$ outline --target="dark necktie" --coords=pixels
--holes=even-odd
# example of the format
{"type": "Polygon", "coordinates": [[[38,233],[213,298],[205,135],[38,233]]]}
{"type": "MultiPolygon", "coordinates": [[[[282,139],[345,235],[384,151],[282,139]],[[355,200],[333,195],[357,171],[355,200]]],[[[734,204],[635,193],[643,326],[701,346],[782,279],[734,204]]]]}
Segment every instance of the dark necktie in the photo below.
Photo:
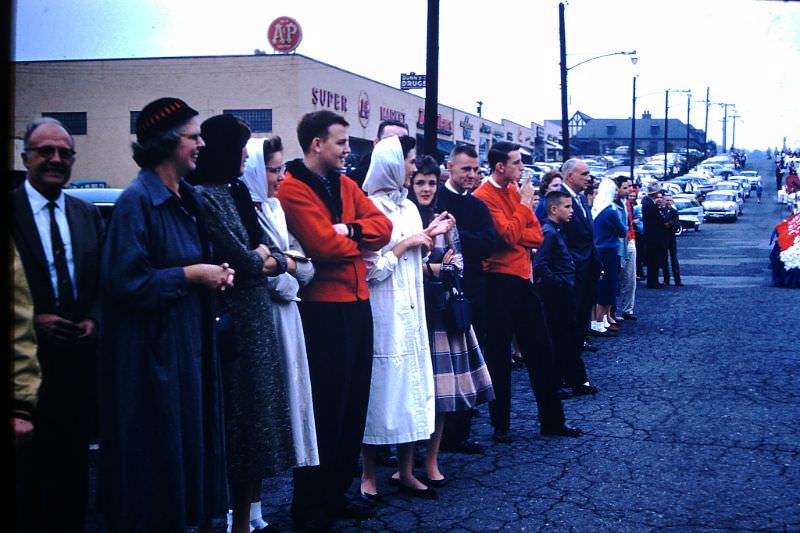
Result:
{"type": "Polygon", "coordinates": [[[52,249],[57,276],[58,296],[59,310],[61,315],[65,317],[69,317],[75,305],[75,301],[72,282],[69,273],[64,246],[56,219],[55,214],[56,203],[51,201],[47,205],[50,215],[50,225],[52,249]]]}

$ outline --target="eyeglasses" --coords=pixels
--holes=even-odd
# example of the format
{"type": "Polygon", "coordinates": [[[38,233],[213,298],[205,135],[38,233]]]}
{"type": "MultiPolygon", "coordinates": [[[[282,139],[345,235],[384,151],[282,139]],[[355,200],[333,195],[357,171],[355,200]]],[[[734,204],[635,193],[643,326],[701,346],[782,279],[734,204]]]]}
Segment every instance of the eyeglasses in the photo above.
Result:
{"type": "Polygon", "coordinates": [[[181,132],[180,137],[185,138],[196,143],[200,141],[201,139],[201,134],[199,133],[188,134],[186,133],[182,133],[181,132]]]}
{"type": "Polygon", "coordinates": [[[25,152],[36,152],[41,157],[47,159],[52,158],[57,151],[61,160],[70,160],[74,158],[76,154],[74,150],[67,148],[56,147],[49,145],[44,145],[37,147],[30,147],[26,148],[25,152]]]}
{"type": "Polygon", "coordinates": [[[265,170],[269,173],[276,174],[283,174],[286,168],[285,164],[280,166],[274,167],[267,166],[265,170]]]}

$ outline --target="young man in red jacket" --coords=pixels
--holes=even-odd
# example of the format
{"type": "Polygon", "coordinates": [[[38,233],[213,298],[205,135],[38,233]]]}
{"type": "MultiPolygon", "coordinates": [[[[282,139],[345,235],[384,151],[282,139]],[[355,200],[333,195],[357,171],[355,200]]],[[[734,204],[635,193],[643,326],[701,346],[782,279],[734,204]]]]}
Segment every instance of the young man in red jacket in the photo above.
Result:
{"type": "Polygon", "coordinates": [[[539,248],[543,241],[541,227],[531,208],[534,187],[528,182],[518,191],[518,183],[523,168],[519,146],[508,142],[500,142],[493,145],[488,156],[492,174],[473,194],[488,206],[498,234],[495,251],[483,264],[486,275],[486,287],[488,316],[486,362],[491,376],[496,398],[490,405],[490,415],[496,442],[509,443],[511,380],[511,338],[515,337],[527,368],[537,405],[542,435],[579,436],[581,431],[566,425],[562,405],[558,395],[559,377],[540,299],[534,292],[532,281],[531,249],[539,248]]]}
{"type": "Polygon", "coordinates": [[[305,334],[315,416],[320,466],[295,468],[292,514],[296,526],[303,529],[324,530],[337,518],[365,518],[374,513],[374,509],[357,502],[348,502],[344,495],[350,485],[357,463],[365,424],[372,366],[372,317],[366,280],[366,269],[361,257],[361,249],[378,250],[388,242],[391,236],[392,224],[361,191],[356,183],[340,173],[349,150],[346,119],[329,111],[319,111],[304,115],[297,128],[298,138],[304,156],[286,164],[286,176],[278,195],[285,213],[289,231],[296,237],[315,266],[315,276],[312,282],[299,292],[299,306],[305,334]]]}

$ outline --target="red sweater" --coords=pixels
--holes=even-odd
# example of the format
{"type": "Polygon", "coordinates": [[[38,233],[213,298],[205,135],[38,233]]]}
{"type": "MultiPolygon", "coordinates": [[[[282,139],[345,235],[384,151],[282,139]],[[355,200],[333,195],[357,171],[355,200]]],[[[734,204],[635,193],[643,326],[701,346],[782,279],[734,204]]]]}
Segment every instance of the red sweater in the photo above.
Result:
{"type": "MultiPolygon", "coordinates": [[[[299,291],[301,300],[317,302],[350,302],[367,299],[369,295],[366,279],[366,268],[361,257],[361,248],[375,251],[380,249],[389,242],[392,230],[392,223],[364,194],[353,180],[345,176],[339,176],[341,204],[341,219],[336,221],[329,207],[307,183],[288,172],[279,190],[278,197],[285,212],[288,229],[298,240],[315,266],[315,275],[311,283],[299,291]],[[361,234],[357,241],[335,232],[333,225],[338,222],[346,224],[357,223],[361,228],[361,234]]],[[[303,164],[302,169],[293,161],[296,174],[300,169],[310,174],[303,164]]]]}
{"type": "Polygon", "coordinates": [[[531,276],[531,262],[530,249],[540,247],[543,241],[543,236],[540,225],[532,210],[520,203],[520,196],[515,186],[497,188],[488,179],[472,194],[484,201],[489,210],[498,234],[498,240],[495,250],[491,256],[482,263],[486,272],[509,274],[528,280],[531,276]]]}

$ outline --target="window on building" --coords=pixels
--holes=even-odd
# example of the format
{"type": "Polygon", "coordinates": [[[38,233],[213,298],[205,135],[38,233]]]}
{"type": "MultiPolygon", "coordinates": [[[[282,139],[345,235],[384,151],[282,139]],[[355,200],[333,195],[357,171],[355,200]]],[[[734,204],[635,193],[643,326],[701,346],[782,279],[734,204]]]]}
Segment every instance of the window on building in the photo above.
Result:
{"type": "Polygon", "coordinates": [[[130,114],[130,133],[132,134],[136,134],[136,122],[137,122],[140,111],[131,111],[130,114]]]}
{"type": "Polygon", "coordinates": [[[231,114],[244,121],[248,124],[252,132],[272,132],[272,109],[227,109],[222,111],[225,114],[231,114]]]}
{"type": "Polygon", "coordinates": [[[614,136],[616,133],[616,129],[617,129],[615,125],[608,125],[606,129],[607,129],[607,135],[610,136],[614,136]]]}
{"type": "Polygon", "coordinates": [[[72,135],[87,135],[87,112],[46,112],[41,114],[44,117],[50,117],[59,120],[67,129],[72,135]]]}
{"type": "Polygon", "coordinates": [[[651,125],[650,128],[650,134],[653,135],[658,135],[660,131],[660,126],[658,125],[651,125]]]}

